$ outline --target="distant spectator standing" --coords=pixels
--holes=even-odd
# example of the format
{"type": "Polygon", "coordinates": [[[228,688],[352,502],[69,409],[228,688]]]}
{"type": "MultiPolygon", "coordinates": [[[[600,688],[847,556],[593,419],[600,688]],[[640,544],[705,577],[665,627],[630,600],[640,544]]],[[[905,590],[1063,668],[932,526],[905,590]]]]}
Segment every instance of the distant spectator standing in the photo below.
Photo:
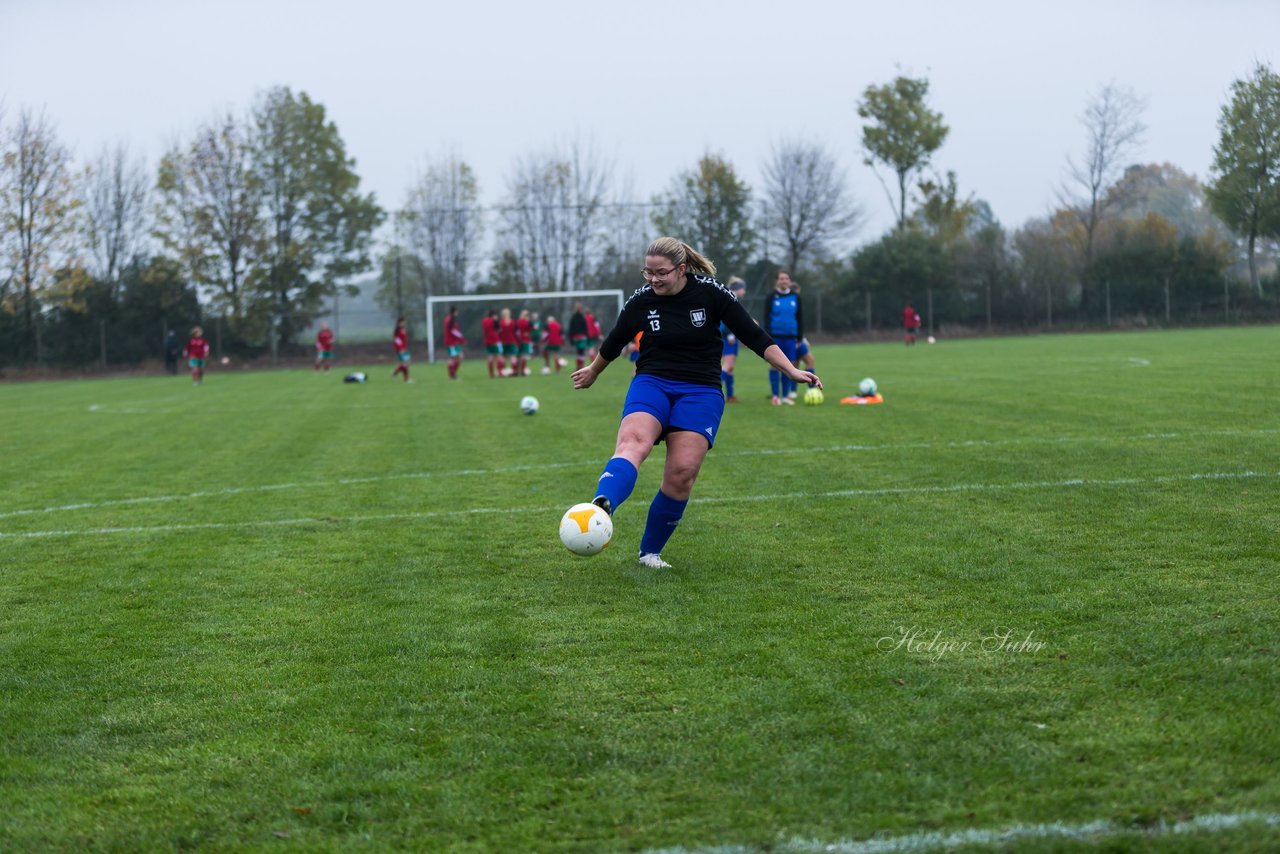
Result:
{"type": "Polygon", "coordinates": [[[210,349],[208,342],[203,337],[203,332],[201,326],[195,326],[191,331],[191,335],[184,349],[184,355],[188,358],[193,384],[198,385],[202,384],[204,363],[208,356],[210,349]]]}
{"type": "Polygon", "coordinates": [[[447,349],[449,359],[447,370],[450,379],[457,380],[460,364],[464,357],[465,337],[462,332],[457,316],[457,306],[451,306],[443,322],[444,334],[444,344],[447,349]]]}
{"type": "Polygon", "coordinates": [[[166,371],[171,375],[177,375],[177,364],[182,352],[182,347],[175,331],[171,329],[166,333],[164,344],[164,360],[166,371]]]}
{"type": "Polygon", "coordinates": [[[393,332],[393,348],[397,356],[398,363],[392,374],[393,379],[398,374],[403,374],[403,379],[406,384],[411,382],[409,371],[410,358],[409,339],[405,318],[402,316],[397,319],[395,328],[393,332]]]}
{"type": "Polygon", "coordinates": [[[917,333],[921,325],[921,318],[919,314],[909,302],[903,311],[903,321],[905,337],[905,343],[908,347],[914,345],[917,333]]]}
{"type": "Polygon", "coordinates": [[[323,372],[327,374],[332,360],[334,335],[327,322],[323,322],[316,336],[316,343],[317,355],[314,369],[319,372],[323,367],[323,372]]]}
{"type": "MultiPolygon", "coordinates": [[[[791,288],[791,278],[788,271],[780,270],[777,274],[775,289],[767,296],[764,311],[764,328],[793,365],[796,361],[798,341],[803,337],[803,316],[800,296],[791,288]]],[[[792,393],[796,387],[794,379],[772,367],[769,374],[773,405],[785,404],[794,405],[794,397],[792,393]]]]}

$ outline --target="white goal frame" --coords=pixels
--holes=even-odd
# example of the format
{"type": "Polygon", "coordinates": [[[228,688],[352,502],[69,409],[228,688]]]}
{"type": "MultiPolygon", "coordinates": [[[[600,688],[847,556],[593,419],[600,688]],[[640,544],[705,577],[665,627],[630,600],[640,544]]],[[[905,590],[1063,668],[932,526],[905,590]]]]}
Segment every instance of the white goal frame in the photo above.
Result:
{"type": "Polygon", "coordinates": [[[450,303],[492,301],[506,301],[512,303],[523,303],[531,300],[552,299],[574,299],[592,297],[612,296],[616,298],[618,313],[620,313],[625,302],[625,292],[620,289],[601,289],[599,290],[586,290],[543,292],[513,292],[485,294],[429,296],[426,301],[426,333],[429,364],[436,361],[435,344],[434,308],[437,303],[450,303]]]}

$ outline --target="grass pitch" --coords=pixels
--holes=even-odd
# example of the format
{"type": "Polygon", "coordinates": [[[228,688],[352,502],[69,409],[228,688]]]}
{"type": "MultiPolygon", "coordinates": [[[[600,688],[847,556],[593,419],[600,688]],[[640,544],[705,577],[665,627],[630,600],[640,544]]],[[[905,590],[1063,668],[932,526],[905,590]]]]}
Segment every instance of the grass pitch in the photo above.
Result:
{"type": "Polygon", "coordinates": [[[665,557],[675,568],[649,571],[634,561],[646,507],[660,480],[663,449],[655,449],[603,555],[576,559],[557,543],[562,509],[589,497],[611,448],[630,365],[616,362],[591,391],[573,392],[567,375],[491,380],[474,360],[450,383],[442,366],[414,365],[415,384],[402,386],[377,365],[367,386],[342,384],[342,373],[210,371],[203,387],[167,377],[0,386],[0,783],[0,849],[615,850],[741,846],[746,850],[916,850],[927,848],[1274,850],[1280,843],[1280,523],[1278,328],[818,347],[828,401],[820,407],[770,407],[765,364],[748,354],[739,359],[738,394],[665,557]],[[838,406],[864,375],[879,380],[884,406],[838,406]],[[542,412],[524,417],[517,403],[531,392],[542,412]]]}

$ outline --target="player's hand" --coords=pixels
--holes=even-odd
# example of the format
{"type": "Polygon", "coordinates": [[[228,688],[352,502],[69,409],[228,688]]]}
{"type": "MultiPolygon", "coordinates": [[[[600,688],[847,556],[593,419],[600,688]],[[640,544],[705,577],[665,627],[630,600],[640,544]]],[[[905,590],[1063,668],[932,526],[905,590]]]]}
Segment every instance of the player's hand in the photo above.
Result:
{"type": "Polygon", "coordinates": [[[797,376],[792,378],[799,382],[803,382],[820,389],[824,388],[823,384],[816,373],[805,371],[799,371],[797,376]]]}
{"type": "Polygon", "coordinates": [[[598,374],[588,365],[573,372],[571,376],[575,390],[589,388],[597,378],[598,374]]]}

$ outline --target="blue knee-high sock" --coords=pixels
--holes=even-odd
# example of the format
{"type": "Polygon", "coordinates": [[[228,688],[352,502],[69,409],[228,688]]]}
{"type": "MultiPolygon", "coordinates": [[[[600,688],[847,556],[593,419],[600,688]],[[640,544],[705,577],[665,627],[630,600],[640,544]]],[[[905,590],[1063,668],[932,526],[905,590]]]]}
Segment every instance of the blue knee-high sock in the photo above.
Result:
{"type": "Polygon", "coordinates": [[[613,512],[616,513],[621,504],[628,498],[634,489],[638,474],[636,467],[629,461],[621,457],[615,457],[610,459],[606,465],[598,483],[596,495],[606,497],[609,501],[613,512]]]}
{"type": "Polygon", "coordinates": [[[660,554],[681,519],[688,500],[679,501],[668,496],[660,490],[656,494],[650,506],[645,529],[640,543],[640,554],[660,554]]]}
{"type": "Polygon", "coordinates": [[[726,396],[730,397],[734,396],[734,376],[731,372],[721,371],[722,382],[725,388],[726,396]]]}
{"type": "Polygon", "coordinates": [[[769,373],[770,384],[773,396],[780,396],[780,388],[782,376],[777,370],[771,369],[769,373]]]}
{"type": "MultiPolygon", "coordinates": [[[[794,364],[796,360],[797,342],[796,338],[782,338],[775,341],[784,354],[789,362],[794,364]]],[[[791,392],[796,390],[796,383],[788,376],[779,372],[780,383],[782,395],[787,395],[791,392]]],[[[776,389],[773,393],[778,396],[779,392],[776,389]]]]}

